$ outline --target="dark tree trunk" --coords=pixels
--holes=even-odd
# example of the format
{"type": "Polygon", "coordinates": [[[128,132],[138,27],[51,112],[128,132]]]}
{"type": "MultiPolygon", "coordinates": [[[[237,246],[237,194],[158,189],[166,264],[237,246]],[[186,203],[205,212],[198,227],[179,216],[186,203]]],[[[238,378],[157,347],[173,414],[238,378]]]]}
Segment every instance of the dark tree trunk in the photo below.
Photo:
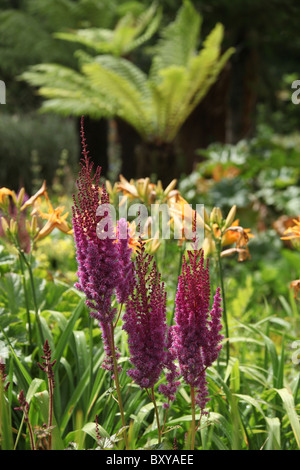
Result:
{"type": "Polygon", "coordinates": [[[178,163],[179,156],[175,145],[171,143],[164,143],[160,145],[156,145],[152,143],[144,142],[139,143],[135,148],[136,170],[137,178],[151,177],[152,181],[160,180],[165,188],[174,178],[180,178],[180,173],[178,163]]]}
{"type": "Polygon", "coordinates": [[[117,136],[121,151],[121,173],[126,179],[135,178],[137,177],[137,171],[134,150],[136,146],[141,140],[141,139],[135,129],[124,121],[116,118],[117,126],[117,136]]]}

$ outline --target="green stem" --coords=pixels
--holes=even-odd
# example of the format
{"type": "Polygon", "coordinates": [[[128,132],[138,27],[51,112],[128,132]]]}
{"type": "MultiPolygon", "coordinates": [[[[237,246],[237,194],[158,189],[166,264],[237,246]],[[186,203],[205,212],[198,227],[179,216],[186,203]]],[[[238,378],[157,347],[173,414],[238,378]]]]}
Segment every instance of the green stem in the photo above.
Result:
{"type": "Polygon", "coordinates": [[[38,331],[40,338],[40,344],[42,348],[44,341],[42,327],[39,315],[39,311],[37,303],[34,281],[34,280],[31,263],[28,261],[23,251],[19,249],[19,254],[22,258],[26,265],[29,273],[31,287],[35,314],[38,330],[38,331]]]}
{"type": "MultiPolygon", "coordinates": [[[[183,257],[185,249],[185,240],[182,244],[181,249],[180,247],[179,262],[178,267],[177,278],[177,280],[181,272],[183,257]]],[[[171,318],[170,319],[170,325],[172,325],[174,315],[175,311],[175,301],[174,299],[174,304],[171,318]]]]}
{"type": "Polygon", "coordinates": [[[158,442],[160,445],[161,441],[161,430],[159,416],[158,410],[155,398],[154,392],[154,388],[152,386],[151,391],[151,399],[153,403],[154,407],[157,424],[158,434],[158,442]]]}
{"type": "Polygon", "coordinates": [[[24,293],[26,309],[27,319],[28,325],[29,343],[31,347],[32,345],[32,329],[30,315],[30,311],[29,306],[27,289],[26,284],[25,274],[24,265],[22,259],[22,258],[19,253],[19,259],[20,267],[22,275],[22,280],[24,293]]]}
{"type": "Polygon", "coordinates": [[[51,450],[52,446],[52,431],[53,411],[53,391],[54,393],[53,386],[53,382],[51,378],[48,378],[49,390],[49,406],[48,425],[49,430],[48,445],[48,450],[51,450]]]}
{"type": "Polygon", "coordinates": [[[225,292],[223,276],[223,272],[221,258],[221,246],[217,246],[217,255],[218,261],[219,275],[221,287],[222,294],[223,308],[223,316],[225,325],[226,343],[226,363],[228,366],[230,354],[229,347],[229,331],[227,315],[226,304],[225,292]]]}
{"type": "MultiPolygon", "coordinates": [[[[126,425],[124,411],[121,393],[117,361],[115,353],[114,334],[114,326],[112,321],[111,323],[111,336],[110,340],[111,344],[111,351],[113,360],[114,372],[114,377],[116,388],[118,399],[118,401],[121,417],[123,427],[127,426],[126,425]]],[[[124,430],[124,434],[125,444],[126,450],[129,450],[128,436],[126,430],[124,430]]],[[[109,334],[108,337],[109,339],[109,334]]]]}
{"type": "Polygon", "coordinates": [[[192,414],[191,433],[191,446],[190,444],[191,450],[194,450],[195,444],[196,425],[195,410],[195,392],[194,387],[190,386],[191,392],[191,410],[192,414]]]}

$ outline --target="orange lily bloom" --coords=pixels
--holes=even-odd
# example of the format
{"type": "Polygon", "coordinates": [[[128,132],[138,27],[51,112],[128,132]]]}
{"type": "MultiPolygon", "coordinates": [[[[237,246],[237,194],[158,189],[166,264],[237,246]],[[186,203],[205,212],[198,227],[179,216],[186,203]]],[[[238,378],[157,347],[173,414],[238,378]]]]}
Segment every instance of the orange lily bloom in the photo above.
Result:
{"type": "Polygon", "coordinates": [[[291,288],[293,288],[294,292],[294,298],[297,299],[298,297],[298,293],[300,290],[300,279],[296,280],[295,280],[291,282],[290,287],[291,288]]]}
{"type": "Polygon", "coordinates": [[[284,233],[285,234],[291,234],[283,237],[280,238],[284,240],[289,240],[297,238],[300,238],[300,217],[299,215],[299,220],[295,219],[293,219],[293,221],[296,225],[293,226],[288,228],[284,233]]]}
{"type": "Polygon", "coordinates": [[[253,238],[255,236],[254,235],[250,233],[252,229],[245,229],[239,226],[239,219],[236,219],[231,225],[225,232],[222,238],[222,246],[225,246],[230,244],[237,243],[237,247],[240,248],[244,247],[247,245],[249,238],[253,238]]]}
{"type": "Polygon", "coordinates": [[[64,233],[71,234],[73,233],[66,221],[69,213],[68,212],[63,215],[61,215],[64,210],[64,207],[58,207],[54,210],[49,200],[49,211],[47,214],[40,212],[41,217],[48,220],[44,227],[40,230],[35,240],[39,240],[45,237],[49,234],[56,228],[57,228],[64,233]]]}
{"type": "Polygon", "coordinates": [[[21,210],[22,211],[28,207],[32,206],[40,197],[44,195],[48,198],[47,194],[46,181],[44,181],[40,189],[32,196],[22,205],[21,210]]]}
{"type": "Polygon", "coordinates": [[[0,205],[4,203],[7,196],[12,196],[13,194],[13,192],[9,189],[5,187],[1,187],[3,188],[0,188],[0,205]]]}

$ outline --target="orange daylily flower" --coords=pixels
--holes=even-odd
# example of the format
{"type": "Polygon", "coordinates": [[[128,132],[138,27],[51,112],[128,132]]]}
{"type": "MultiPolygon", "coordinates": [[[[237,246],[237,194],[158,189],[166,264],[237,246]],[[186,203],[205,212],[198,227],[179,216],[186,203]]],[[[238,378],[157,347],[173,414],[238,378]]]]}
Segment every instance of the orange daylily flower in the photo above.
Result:
{"type": "Polygon", "coordinates": [[[234,166],[230,166],[226,168],[224,168],[222,164],[217,164],[212,171],[212,176],[214,181],[218,182],[225,178],[233,178],[240,174],[241,170],[238,168],[234,166]]]}
{"type": "Polygon", "coordinates": [[[21,210],[22,211],[28,207],[33,206],[36,201],[42,196],[46,196],[46,198],[48,198],[46,185],[46,181],[44,181],[40,189],[32,196],[22,205],[21,210]]]}
{"type": "Polygon", "coordinates": [[[8,196],[12,196],[13,194],[13,192],[9,189],[5,187],[1,187],[3,188],[0,188],[0,205],[4,203],[6,197],[8,196]]]}
{"type": "Polygon", "coordinates": [[[49,209],[48,213],[44,213],[40,212],[41,217],[48,220],[44,227],[40,230],[35,240],[39,240],[45,237],[49,234],[56,228],[57,228],[64,233],[72,234],[72,230],[66,221],[69,213],[68,212],[63,215],[61,215],[64,210],[64,207],[58,207],[54,210],[49,200],[49,209]]]}
{"type": "Polygon", "coordinates": [[[184,233],[188,233],[191,234],[194,226],[198,229],[204,227],[204,223],[202,218],[180,194],[176,192],[176,193],[170,195],[168,202],[169,212],[172,218],[174,225],[174,229],[180,230],[182,234],[182,239],[180,240],[180,244],[185,238],[184,233]]]}
{"type": "Polygon", "coordinates": [[[300,279],[296,280],[295,280],[291,282],[290,287],[291,288],[293,288],[294,292],[294,298],[297,299],[298,297],[298,293],[300,290],[300,279]]]}
{"type": "Polygon", "coordinates": [[[241,248],[246,247],[247,243],[248,243],[249,239],[254,237],[254,235],[250,233],[252,229],[243,229],[245,228],[239,226],[239,219],[236,219],[231,225],[225,232],[222,238],[222,246],[225,246],[230,244],[237,243],[237,248],[241,248]]]}
{"type": "Polygon", "coordinates": [[[290,227],[286,230],[285,230],[284,234],[291,234],[286,236],[281,237],[282,240],[289,240],[297,238],[300,238],[300,217],[299,215],[299,220],[295,219],[293,219],[293,221],[295,224],[294,226],[290,227]]]}
{"type": "MultiPolygon", "coordinates": [[[[140,240],[138,236],[137,238],[136,231],[136,225],[135,221],[131,222],[132,223],[127,222],[128,228],[128,232],[129,236],[128,245],[133,251],[135,254],[137,249],[140,245],[140,240]]],[[[143,239],[144,243],[148,243],[152,241],[153,239],[150,238],[146,240],[144,240],[143,239]]]]}

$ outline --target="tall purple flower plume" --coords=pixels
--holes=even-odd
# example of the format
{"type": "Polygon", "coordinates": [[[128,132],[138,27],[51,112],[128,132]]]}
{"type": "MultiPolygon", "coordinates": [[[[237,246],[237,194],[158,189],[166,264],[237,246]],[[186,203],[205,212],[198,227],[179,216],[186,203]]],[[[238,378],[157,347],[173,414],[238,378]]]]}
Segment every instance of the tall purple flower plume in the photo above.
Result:
{"type": "Polygon", "coordinates": [[[126,311],[123,317],[124,324],[123,328],[128,334],[128,342],[130,354],[130,361],[134,367],[128,371],[128,375],[142,388],[153,388],[159,379],[163,369],[169,369],[169,373],[168,377],[169,383],[160,389],[170,400],[174,399],[175,394],[178,383],[174,382],[177,376],[173,362],[173,356],[167,351],[168,343],[168,329],[166,321],[166,295],[165,288],[152,257],[145,250],[145,244],[141,241],[137,250],[136,263],[136,273],[135,288],[128,300],[126,304],[126,311]]]}
{"type": "Polygon", "coordinates": [[[176,352],[181,373],[185,382],[196,390],[196,402],[203,411],[209,399],[206,378],[206,370],[217,358],[221,347],[220,343],[224,336],[219,333],[222,328],[221,321],[222,310],[221,305],[220,289],[217,288],[212,308],[210,312],[210,289],[208,260],[205,267],[203,251],[199,250],[188,251],[188,261],[184,257],[182,267],[182,272],[178,279],[178,286],[176,298],[175,320],[176,324],[173,328],[173,342],[172,347],[176,352]]]}
{"type": "Polygon", "coordinates": [[[86,295],[86,303],[90,310],[91,316],[98,320],[102,331],[102,336],[106,357],[102,367],[113,371],[112,350],[112,323],[116,315],[117,308],[112,308],[112,297],[117,287],[122,284],[122,264],[119,260],[120,250],[116,241],[109,209],[109,197],[103,185],[101,192],[101,198],[99,184],[101,168],[97,167],[93,176],[93,165],[89,157],[85,139],[82,118],[81,125],[82,153],[81,168],[77,182],[78,192],[77,197],[74,196],[73,215],[73,225],[76,250],[76,257],[78,265],[78,282],[74,285],[86,295]],[[107,232],[105,237],[99,235],[98,229],[100,222],[106,220],[103,231],[107,232]],[[99,204],[108,209],[104,214],[98,215],[99,204]]]}
{"type": "Polygon", "coordinates": [[[133,288],[134,280],[134,265],[131,258],[132,253],[132,249],[129,243],[130,237],[128,224],[125,218],[121,218],[121,219],[117,221],[116,234],[117,239],[116,244],[119,262],[119,267],[121,274],[120,281],[116,287],[116,295],[117,299],[120,304],[124,304],[126,301],[133,288]]]}
{"type": "Polygon", "coordinates": [[[101,168],[98,167],[94,175],[92,175],[93,165],[88,156],[88,152],[85,141],[82,120],[81,134],[84,158],[81,161],[81,169],[77,182],[78,190],[77,199],[74,195],[73,218],[73,225],[76,248],[76,254],[78,265],[78,281],[75,286],[80,290],[85,293],[87,299],[86,302],[91,310],[91,315],[101,322],[108,323],[114,318],[116,312],[111,307],[111,298],[114,290],[119,281],[118,258],[117,248],[111,236],[100,239],[97,235],[97,224],[101,221],[101,216],[96,215],[99,204],[105,204],[109,201],[104,186],[102,189],[101,200],[99,197],[99,183],[101,168]]]}

